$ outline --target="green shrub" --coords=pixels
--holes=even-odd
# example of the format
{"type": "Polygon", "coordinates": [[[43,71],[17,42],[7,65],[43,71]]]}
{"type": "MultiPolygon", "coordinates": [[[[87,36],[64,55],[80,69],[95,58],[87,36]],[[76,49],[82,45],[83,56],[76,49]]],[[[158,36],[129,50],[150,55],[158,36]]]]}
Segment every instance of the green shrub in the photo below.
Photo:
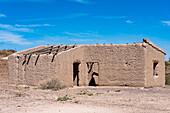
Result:
{"type": "Polygon", "coordinates": [[[170,65],[169,62],[165,61],[165,66],[169,66],[170,65]]]}
{"type": "Polygon", "coordinates": [[[166,76],[165,77],[165,83],[166,85],[170,85],[170,76],[168,75],[166,76]]]}
{"type": "Polygon", "coordinates": [[[87,92],[88,97],[89,96],[92,96],[94,94],[91,92],[87,92]]]}
{"type": "Polygon", "coordinates": [[[116,92],[121,92],[121,90],[119,89],[117,90],[114,91],[116,92]]]}
{"type": "Polygon", "coordinates": [[[96,95],[104,94],[105,93],[99,92],[97,92],[96,95]]]}
{"type": "Polygon", "coordinates": [[[8,56],[10,54],[6,53],[8,52],[2,51],[1,50],[0,55],[8,56]]]}
{"type": "Polygon", "coordinates": [[[77,95],[85,95],[92,96],[94,94],[92,92],[84,91],[79,92],[81,93],[77,93],[77,95]]]}
{"type": "Polygon", "coordinates": [[[15,53],[16,51],[12,49],[7,50],[8,52],[15,53]]]}
{"type": "Polygon", "coordinates": [[[0,50],[0,55],[7,56],[11,54],[16,52],[16,51],[12,49],[7,50],[3,49],[5,50],[0,50]]]}
{"type": "Polygon", "coordinates": [[[66,96],[68,95],[62,97],[58,97],[57,101],[65,101],[70,100],[72,99],[66,96]]]}
{"type": "Polygon", "coordinates": [[[77,95],[86,95],[88,93],[84,91],[79,92],[81,93],[77,93],[77,95]]]}
{"type": "Polygon", "coordinates": [[[46,90],[44,89],[50,89],[54,91],[61,90],[59,89],[63,89],[67,86],[63,84],[57,79],[51,79],[47,81],[45,81],[45,82],[40,84],[40,89],[46,90]]]}

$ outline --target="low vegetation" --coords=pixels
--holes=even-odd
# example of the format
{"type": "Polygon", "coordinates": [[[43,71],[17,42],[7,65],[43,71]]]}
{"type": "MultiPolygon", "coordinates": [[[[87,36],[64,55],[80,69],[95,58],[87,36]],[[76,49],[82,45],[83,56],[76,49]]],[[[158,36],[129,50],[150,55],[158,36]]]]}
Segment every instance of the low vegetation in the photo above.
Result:
{"type": "Polygon", "coordinates": [[[165,77],[165,83],[166,85],[170,85],[170,76],[168,75],[166,76],[165,77]]]}
{"type": "Polygon", "coordinates": [[[76,94],[79,95],[86,95],[91,96],[96,95],[105,94],[100,92],[94,93],[87,91],[79,91],[81,92],[76,94]]]}
{"type": "Polygon", "coordinates": [[[20,92],[16,92],[15,95],[15,97],[20,97],[24,95],[20,92]]]}
{"type": "Polygon", "coordinates": [[[170,66],[170,59],[169,57],[169,61],[165,61],[165,67],[170,66]]]}
{"type": "Polygon", "coordinates": [[[121,92],[121,90],[119,89],[117,90],[114,91],[116,92],[121,92]]]}
{"type": "Polygon", "coordinates": [[[72,99],[66,96],[68,95],[62,97],[58,97],[57,101],[65,101],[70,100],[72,99]]]}
{"type": "Polygon", "coordinates": [[[79,91],[81,92],[76,94],[79,95],[86,95],[88,93],[84,91],[79,91]]]}
{"type": "Polygon", "coordinates": [[[91,92],[87,92],[88,97],[89,96],[92,96],[94,94],[91,92]]]}
{"type": "Polygon", "coordinates": [[[104,94],[105,93],[99,92],[97,92],[96,95],[104,94]]]}
{"type": "Polygon", "coordinates": [[[170,67],[170,59],[169,57],[169,61],[165,61],[165,67],[166,73],[165,71],[166,74],[165,79],[165,83],[166,85],[170,85],[170,69],[169,71],[170,67]]]}
{"type": "Polygon", "coordinates": [[[84,91],[79,92],[81,93],[77,93],[77,95],[85,95],[92,96],[94,94],[92,92],[84,91]]]}
{"type": "Polygon", "coordinates": [[[51,79],[49,80],[44,82],[40,84],[40,89],[44,89],[43,90],[47,89],[51,89],[51,90],[55,91],[66,88],[66,85],[62,84],[58,79],[51,79]]]}
{"type": "Polygon", "coordinates": [[[10,55],[11,54],[16,52],[16,51],[12,49],[7,50],[3,49],[5,50],[0,50],[0,55],[5,57],[10,55]]]}

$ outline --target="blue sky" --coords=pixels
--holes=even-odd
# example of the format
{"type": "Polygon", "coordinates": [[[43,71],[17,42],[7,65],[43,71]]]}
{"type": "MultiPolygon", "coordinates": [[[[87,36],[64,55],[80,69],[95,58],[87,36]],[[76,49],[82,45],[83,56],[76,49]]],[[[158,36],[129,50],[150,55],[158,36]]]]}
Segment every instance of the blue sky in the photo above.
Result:
{"type": "Polygon", "coordinates": [[[170,6],[169,8],[170,0],[0,0],[0,49],[15,49],[19,51],[30,48],[40,45],[67,44],[88,44],[103,43],[110,44],[108,43],[118,44],[125,43],[142,42],[143,37],[149,39],[167,51],[166,59],[167,61],[170,56],[170,6]]]}

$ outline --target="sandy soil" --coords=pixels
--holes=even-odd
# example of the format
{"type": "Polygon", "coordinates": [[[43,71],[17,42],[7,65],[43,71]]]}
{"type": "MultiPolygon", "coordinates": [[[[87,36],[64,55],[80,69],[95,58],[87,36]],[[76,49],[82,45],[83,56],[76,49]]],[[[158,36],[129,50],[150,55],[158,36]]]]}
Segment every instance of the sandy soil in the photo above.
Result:
{"type": "Polygon", "coordinates": [[[26,86],[14,86],[0,85],[0,113],[126,113],[170,113],[170,86],[166,86],[165,88],[149,88],[151,89],[128,87],[79,87],[67,88],[59,91],[43,90],[37,89],[36,87],[26,86]],[[72,100],[62,101],[57,101],[57,98],[66,95],[72,100]],[[87,92],[88,92],[94,95],[89,96],[87,92]],[[82,93],[86,92],[87,94],[82,93]]]}

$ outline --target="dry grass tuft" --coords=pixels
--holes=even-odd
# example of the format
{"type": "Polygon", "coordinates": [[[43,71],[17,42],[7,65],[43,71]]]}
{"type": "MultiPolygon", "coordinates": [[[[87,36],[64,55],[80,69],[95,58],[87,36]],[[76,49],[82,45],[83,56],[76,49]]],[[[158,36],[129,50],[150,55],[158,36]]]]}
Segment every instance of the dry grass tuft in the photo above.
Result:
{"type": "Polygon", "coordinates": [[[46,81],[43,83],[41,83],[39,88],[45,90],[46,89],[50,89],[54,91],[55,91],[66,88],[66,85],[62,84],[58,79],[54,78],[52,79],[51,79],[47,81],[46,81]]]}

